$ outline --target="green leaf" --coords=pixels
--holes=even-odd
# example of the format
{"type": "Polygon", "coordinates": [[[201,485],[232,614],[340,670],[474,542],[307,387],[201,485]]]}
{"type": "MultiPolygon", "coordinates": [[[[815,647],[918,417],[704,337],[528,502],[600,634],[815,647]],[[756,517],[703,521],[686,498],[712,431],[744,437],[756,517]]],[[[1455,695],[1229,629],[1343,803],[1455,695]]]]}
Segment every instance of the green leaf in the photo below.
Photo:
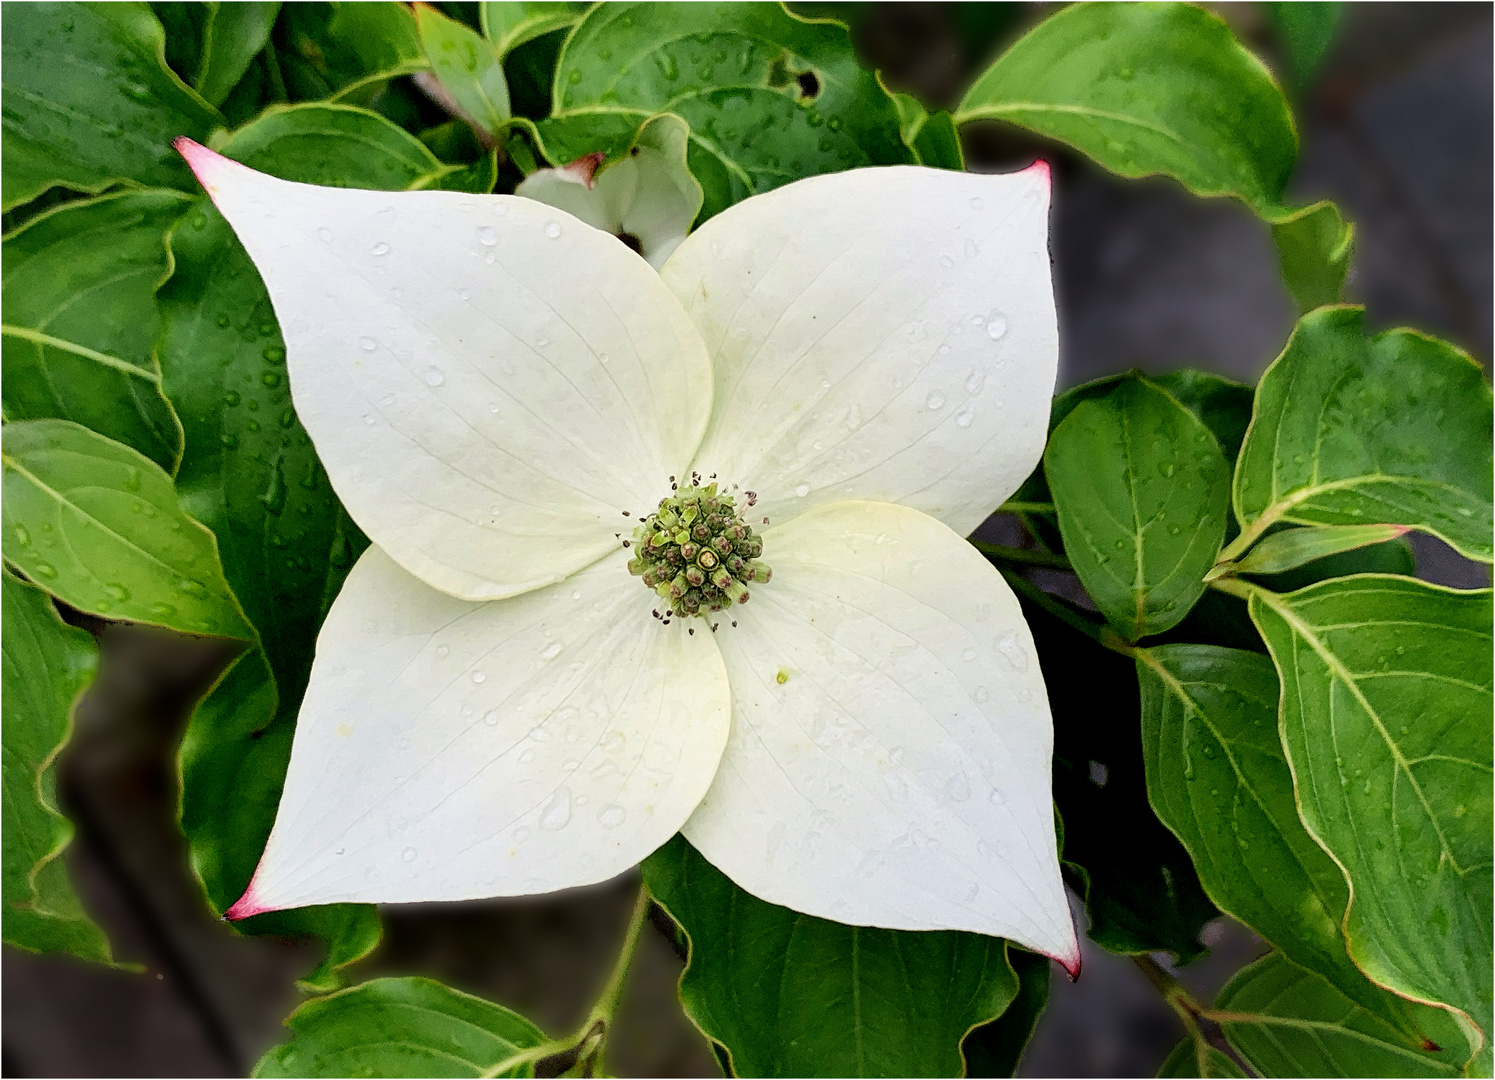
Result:
{"type": "Polygon", "coordinates": [[[1183,369],[1150,377],[1153,382],[1167,391],[1205,424],[1215,436],[1228,463],[1234,463],[1250,423],[1254,394],[1251,387],[1209,372],[1192,369],[1183,369]]]}
{"type": "Polygon", "coordinates": [[[327,186],[403,190],[427,187],[463,167],[444,165],[420,140],[378,114],[362,108],[340,104],[310,103],[272,107],[240,129],[218,149],[222,154],[258,170],[286,179],[327,186]]]}
{"type": "Polygon", "coordinates": [[[1110,951],[1125,954],[1168,951],[1185,963],[1207,951],[1198,938],[1202,927],[1219,913],[1203,891],[1187,851],[1155,815],[1148,801],[1139,724],[1138,684],[1133,663],[1061,621],[1019,591],[1024,614],[1033,634],[1055,724],[1054,798],[1065,825],[1063,859],[1075,887],[1084,896],[1091,923],[1088,937],[1110,951]]]}
{"type": "Polygon", "coordinates": [[[1235,574],[1266,575],[1280,573],[1329,556],[1397,539],[1408,531],[1407,527],[1398,525],[1294,527],[1271,535],[1254,546],[1247,555],[1234,564],[1226,564],[1235,574]]]}
{"type": "Polygon", "coordinates": [[[96,672],[97,652],[91,634],[65,625],[45,593],[1,570],[3,581],[3,734],[4,758],[3,869],[4,942],[35,952],[66,952],[96,963],[113,963],[109,945],[102,931],[84,914],[59,857],[73,835],[72,825],[56,810],[52,765],[71,734],[73,708],[96,672]]]}
{"type": "Polygon", "coordinates": [[[1408,577],[1415,575],[1415,557],[1411,547],[1404,538],[1327,556],[1279,573],[1264,577],[1257,583],[1277,593],[1290,592],[1327,579],[1365,573],[1390,574],[1408,577]]]}
{"type": "Polygon", "coordinates": [[[333,99],[351,104],[367,104],[391,79],[428,68],[410,6],[390,0],[378,2],[292,3],[284,6],[275,33],[276,55],[291,100],[333,99]]]}
{"type": "Polygon", "coordinates": [[[1298,0],[1298,2],[1264,2],[1263,7],[1283,41],[1294,71],[1297,84],[1300,88],[1308,83],[1330,43],[1343,6],[1340,2],[1309,2],[1298,0]]]}
{"type": "Polygon", "coordinates": [[[7,421],[48,418],[70,419],[136,449],[167,470],[174,468],[181,443],[178,425],[161,393],[151,349],[158,323],[151,292],[167,270],[164,232],[191,204],[191,198],[175,191],[132,191],[64,205],[34,219],[3,239],[3,402],[7,421]]]}
{"type": "Polygon", "coordinates": [[[898,108],[875,76],[860,65],[843,24],[801,18],[774,4],[679,4],[615,3],[594,6],[567,39],[556,68],[553,117],[540,125],[548,154],[557,165],[598,150],[618,154],[644,121],[662,112],[677,113],[691,126],[689,165],[705,191],[704,220],[742,199],[803,177],[861,166],[912,162],[913,155],[900,136],[898,108]]]}
{"type": "Polygon", "coordinates": [[[1136,375],[1120,379],[1106,395],[1080,402],[1053,433],[1044,457],[1045,472],[1054,496],[1064,548],[1089,595],[1103,614],[1131,640],[1165,631],[1182,619],[1204,590],[1203,575],[1215,561],[1225,529],[1229,468],[1211,431],[1164,390],[1136,375]]]}
{"type": "MultiPolygon", "coordinates": [[[[1339,303],[1353,252],[1354,226],[1343,219],[1336,205],[1328,201],[1321,201],[1310,206],[1273,215],[1268,218],[1277,247],[1284,282],[1300,310],[1306,312],[1321,305],[1339,303]]],[[[1316,6],[1309,2],[1294,6],[1316,6]]]]}
{"type": "Polygon", "coordinates": [[[1000,1015],[1018,994],[1018,980],[1001,939],[956,931],[913,932],[846,926],[767,903],[738,888],[678,835],[643,863],[644,879],[652,894],[690,938],[689,960],[680,985],[680,998],[693,1023],[727,1051],[734,1074],[748,1076],[958,1076],[963,1072],[960,1043],[970,1029],[1000,1015]]]}
{"type": "Polygon", "coordinates": [[[280,2],[261,2],[242,0],[242,2],[221,2],[208,4],[209,14],[204,32],[200,65],[193,84],[204,99],[215,106],[222,106],[248,69],[255,56],[267,43],[281,7],[280,2]]]}
{"type": "Polygon", "coordinates": [[[478,6],[481,29],[502,58],[517,47],[551,32],[569,27],[580,21],[590,5],[586,3],[544,2],[483,2],[478,6]]]}
{"type": "Polygon", "coordinates": [[[1353,898],[1344,923],[1350,955],[1372,980],[1404,995],[1462,1010],[1487,1034],[1491,1032],[1492,788],[1492,606],[1490,590],[1458,592],[1402,578],[1367,575],[1327,581],[1282,597],[1247,585],[1251,613],[1282,678],[1280,727],[1304,823],[1348,876],[1353,898]]]}
{"type": "Polygon", "coordinates": [[[187,188],[194,183],[190,172],[171,146],[174,137],[185,135],[201,141],[220,119],[216,111],[165,67],[163,29],[154,14],[143,3],[23,3],[4,6],[0,50],[5,105],[0,157],[3,161],[3,208],[8,210],[57,185],[94,193],[124,179],[146,185],[187,188]]]}
{"type": "Polygon", "coordinates": [[[1219,1078],[1226,1080],[1245,1077],[1245,1073],[1225,1054],[1196,1035],[1187,1037],[1170,1053],[1157,1074],[1159,1078],[1219,1078]]]}
{"type": "Polygon", "coordinates": [[[892,95],[900,114],[900,132],[905,144],[913,150],[917,164],[964,172],[965,164],[958,133],[948,112],[940,111],[930,115],[915,97],[908,94],[896,93],[892,95]]]}
{"type": "Polygon", "coordinates": [[[1336,307],[1316,310],[1301,318],[1282,355],[1269,368],[1258,385],[1254,417],[1239,459],[1234,486],[1235,509],[1244,531],[1227,555],[1233,558],[1278,520],[1313,525],[1403,524],[1440,537],[1466,556],[1488,562],[1492,560],[1492,393],[1478,365],[1465,353],[1446,343],[1411,330],[1393,330],[1368,338],[1362,334],[1363,309],[1336,307]]]}
{"type": "Polygon", "coordinates": [[[1070,144],[1111,171],[1132,178],[1156,174],[1172,176],[1198,196],[1232,195],[1259,212],[1275,211],[1297,155],[1297,139],[1290,110],[1280,90],[1260,61],[1238,43],[1218,15],[1187,3],[1120,4],[1081,3],[1061,10],[1034,28],[996,60],[967,92],[954,117],[958,126],[979,119],[1005,120],[1070,144]]]}
{"type": "Polygon", "coordinates": [[[1048,1003],[1051,963],[1049,959],[1009,944],[1008,958],[1018,978],[1019,986],[1016,997],[997,1019],[976,1028],[967,1035],[962,1047],[967,1066],[966,1075],[972,1077],[1014,1077],[1040,1017],[1048,1003]]]}
{"type": "Polygon", "coordinates": [[[1250,927],[1296,963],[1328,979],[1347,996],[1394,1027],[1401,1043],[1414,1048],[1421,1041],[1408,1003],[1371,984],[1350,960],[1341,928],[1350,893],[1339,867],[1313,840],[1298,817],[1291,774],[1276,729],[1279,684],[1271,662],[1262,654],[1202,645],[1173,645],[1138,651],[1137,671],[1141,689],[1143,742],[1150,802],[1160,818],[1188,848],[1203,886],[1220,909],[1250,927]]]}
{"type": "Polygon", "coordinates": [[[1423,1077],[1457,1076],[1468,1053],[1464,1041],[1446,1012],[1418,1005],[1419,1017],[1436,1026],[1428,1032],[1443,1046],[1439,1053],[1404,1045],[1397,1032],[1338,992],[1324,980],[1301,969],[1279,955],[1273,953],[1239,971],[1219,994],[1215,1011],[1229,1041],[1262,1076],[1423,1077]]]}
{"type": "Polygon", "coordinates": [[[494,1070],[504,1062],[546,1043],[545,1036],[534,1024],[511,1010],[423,978],[383,978],[304,1003],[285,1022],[294,1034],[289,1040],[270,1050],[252,1072],[255,1077],[443,1077],[534,1076],[532,1062],[525,1061],[503,1071],[494,1070]]]}
{"type": "Polygon", "coordinates": [[[465,117],[490,136],[496,136],[506,128],[510,112],[509,92],[499,51],[477,32],[423,3],[416,6],[417,27],[434,75],[465,117]]]}
{"type": "Polygon", "coordinates": [[[134,450],[66,420],[35,420],[5,425],[3,432],[4,532],[0,542],[6,560],[54,595],[77,609],[117,619],[153,624],[188,633],[248,639],[254,636],[222,575],[213,535],[186,514],[169,477],[157,466],[134,450]]]}

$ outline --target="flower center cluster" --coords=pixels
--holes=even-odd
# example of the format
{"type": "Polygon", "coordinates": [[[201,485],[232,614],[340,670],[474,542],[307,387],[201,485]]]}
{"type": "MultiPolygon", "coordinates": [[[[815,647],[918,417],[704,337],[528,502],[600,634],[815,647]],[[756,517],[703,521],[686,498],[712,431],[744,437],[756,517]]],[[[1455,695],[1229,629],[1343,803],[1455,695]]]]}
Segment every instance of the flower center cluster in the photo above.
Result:
{"type": "Polygon", "coordinates": [[[639,522],[628,545],[637,552],[627,565],[630,573],[640,577],[669,606],[666,612],[655,611],[663,619],[696,615],[703,618],[749,600],[748,584],[769,582],[772,570],[759,560],[763,541],[745,521],[743,512],[757,501],[752,492],[745,493],[741,509],[735,496],[719,492],[717,482],[702,486],[697,474],[686,487],[672,483],[673,495],[660,500],[657,510],[639,522]]]}

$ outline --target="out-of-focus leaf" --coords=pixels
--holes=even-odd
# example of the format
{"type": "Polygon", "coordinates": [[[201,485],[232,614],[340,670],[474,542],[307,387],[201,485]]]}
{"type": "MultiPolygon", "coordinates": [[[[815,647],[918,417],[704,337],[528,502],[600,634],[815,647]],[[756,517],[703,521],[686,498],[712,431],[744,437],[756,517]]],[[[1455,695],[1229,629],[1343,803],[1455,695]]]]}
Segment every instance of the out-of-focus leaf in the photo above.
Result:
{"type": "Polygon", "coordinates": [[[426,4],[416,6],[418,31],[433,74],[460,114],[489,136],[496,136],[505,129],[510,112],[509,92],[500,55],[484,37],[426,4]]]}
{"type": "Polygon", "coordinates": [[[1167,1058],[1157,1074],[1158,1078],[1207,1078],[1225,1080],[1244,1078],[1246,1074],[1224,1053],[1195,1035],[1190,1035],[1177,1045],[1167,1058]]]}
{"type": "Polygon", "coordinates": [[[1312,0],[1297,0],[1297,2],[1264,2],[1263,6],[1281,38],[1293,67],[1296,82],[1300,88],[1309,82],[1328,48],[1343,6],[1340,2],[1316,2],[1312,0]]]}
{"type": "Polygon", "coordinates": [[[193,83],[203,98],[215,106],[222,106],[248,69],[255,56],[267,44],[282,3],[256,0],[205,4],[209,13],[203,36],[200,65],[193,83]]]}
{"type": "MultiPolygon", "coordinates": [[[[1310,206],[1281,213],[1268,218],[1278,250],[1283,280],[1301,312],[1307,312],[1321,305],[1339,303],[1353,252],[1354,226],[1343,219],[1336,205],[1328,201],[1321,201],[1310,206]]],[[[1317,6],[1309,2],[1300,6],[1317,6]]]]}
{"type": "Polygon", "coordinates": [[[505,57],[516,48],[546,34],[572,26],[580,20],[590,5],[586,3],[554,2],[493,2],[479,4],[480,24],[483,32],[501,57],[505,57]]]}
{"type": "Polygon", "coordinates": [[[351,104],[367,104],[392,79],[428,68],[411,7],[391,0],[375,2],[295,3],[284,5],[273,36],[279,68],[291,101],[331,99],[351,104]]]}
{"type": "Polygon", "coordinates": [[[997,1019],[972,1030],[961,1045],[966,1064],[966,1075],[972,1077],[1013,1077],[1031,1040],[1040,1016],[1048,1004],[1051,960],[1008,944],[1008,959],[1019,979],[1018,994],[997,1019]]]}

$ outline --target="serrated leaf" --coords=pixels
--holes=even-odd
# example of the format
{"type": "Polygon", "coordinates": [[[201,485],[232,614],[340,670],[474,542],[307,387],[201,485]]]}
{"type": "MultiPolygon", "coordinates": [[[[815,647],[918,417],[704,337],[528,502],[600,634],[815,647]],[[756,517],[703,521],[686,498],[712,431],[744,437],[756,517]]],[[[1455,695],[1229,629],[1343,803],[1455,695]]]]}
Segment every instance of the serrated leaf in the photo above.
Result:
{"type": "Polygon", "coordinates": [[[692,1021],[729,1054],[733,1072],[743,1076],[822,1075],[851,1076],[961,1075],[961,1042],[970,1028],[1000,1016],[1019,991],[1003,940],[955,931],[913,932],[846,926],[766,903],[738,888],[678,835],[643,863],[644,879],[652,894],[690,938],[690,956],[680,987],[681,1000],[692,1021]]]}
{"type": "Polygon", "coordinates": [[[1345,925],[1351,958],[1375,981],[1405,995],[1463,1010],[1487,1034],[1492,1027],[1491,874],[1492,603],[1490,591],[1457,592],[1403,578],[1367,575],[1327,581],[1284,596],[1245,585],[1252,617],[1268,646],[1282,682],[1280,725],[1304,823],[1343,869],[1353,891],[1345,925]]]}
{"type": "Polygon", "coordinates": [[[509,93],[500,54],[488,40],[461,23],[449,18],[427,4],[416,5],[417,25],[424,51],[431,65],[432,73],[457,107],[457,111],[487,135],[496,136],[506,128],[510,112],[509,93]]]}
{"type": "Polygon", "coordinates": [[[1204,925],[1219,914],[1200,885],[1187,851],[1157,818],[1148,802],[1139,724],[1138,686],[1133,663],[1065,624],[1018,593],[1036,645],[1054,720],[1054,798],[1065,824],[1063,858],[1073,886],[1085,897],[1090,920],[1089,938],[1110,951],[1125,954],[1168,951],[1186,963],[1207,951],[1198,936],[1204,925]]]}
{"type": "MultiPolygon", "coordinates": [[[[1269,218],[1278,252],[1284,283],[1300,310],[1306,312],[1320,306],[1339,302],[1353,252],[1354,226],[1343,219],[1336,205],[1326,200],[1269,218]]],[[[1283,6],[1318,6],[1310,3],[1283,6]]]]}
{"type": "Polygon", "coordinates": [[[4,238],[3,401],[7,421],[47,418],[68,419],[135,448],[167,470],[174,468],[180,445],[178,425],[158,387],[159,377],[150,353],[158,321],[150,294],[166,270],[165,230],[192,204],[189,196],[172,191],[132,191],[68,204],[33,219],[4,238]]]}
{"type": "Polygon", "coordinates": [[[1225,1054],[1196,1035],[1191,1035],[1178,1044],[1165,1060],[1157,1075],[1160,1078],[1218,1078],[1225,1080],[1245,1077],[1245,1073],[1225,1054]]]}
{"type": "Polygon", "coordinates": [[[96,674],[97,649],[90,634],[64,624],[45,593],[1,570],[3,582],[3,684],[4,800],[3,839],[3,934],[5,943],[35,952],[65,952],[96,963],[113,963],[106,935],[84,914],[59,857],[74,833],[71,825],[58,811],[53,793],[53,762],[71,735],[73,707],[96,674]]]}
{"type": "Polygon", "coordinates": [[[1363,310],[1352,306],[1317,309],[1301,319],[1281,356],[1269,367],[1258,386],[1254,417],[1240,456],[1234,483],[1234,508],[1243,528],[1241,548],[1278,520],[1312,525],[1401,524],[1438,536],[1467,556],[1489,562],[1492,558],[1492,393],[1477,364],[1466,354],[1444,342],[1410,330],[1393,330],[1367,338],[1362,332],[1363,310]]]}
{"type": "Polygon", "coordinates": [[[662,112],[678,113],[691,127],[689,166],[705,191],[702,221],[744,198],[806,176],[861,166],[912,162],[913,155],[900,136],[898,108],[874,75],[859,64],[845,27],[835,22],[801,19],[777,4],[689,4],[614,3],[594,6],[567,39],[556,67],[553,116],[540,125],[548,154],[557,165],[596,151],[617,154],[645,120],[662,112]]]}
{"type": "Polygon", "coordinates": [[[1219,994],[1213,1015],[1220,1020],[1230,1043],[1262,1076],[1434,1077],[1459,1075],[1468,1050],[1448,1013],[1426,1007],[1416,1007],[1434,1042],[1441,1040],[1441,1049],[1436,1052],[1406,1046],[1395,1030],[1338,992],[1324,980],[1299,968],[1278,954],[1271,954],[1239,971],[1219,994]]]}
{"type": "Polygon", "coordinates": [[[1241,559],[1232,566],[1235,573],[1253,575],[1265,575],[1281,573],[1330,556],[1396,539],[1408,532],[1407,527],[1392,525],[1365,525],[1361,526],[1325,526],[1289,529],[1272,535],[1259,542],[1241,559]]]}
{"type": "Polygon", "coordinates": [[[170,479],[159,467],[132,449],[66,420],[34,420],[5,425],[3,432],[4,494],[4,533],[0,543],[5,559],[47,590],[75,608],[110,618],[158,625],[186,633],[248,639],[254,636],[222,575],[213,535],[186,514],[170,479]]]}
{"type": "Polygon", "coordinates": [[[971,1031],[961,1046],[966,1063],[966,1075],[972,1077],[1010,1077],[1015,1075],[1042,1013],[1048,1005],[1051,961],[1046,957],[1009,945],[1008,958],[1019,980],[1018,993],[1000,1017],[971,1031]]]}
{"type": "Polygon", "coordinates": [[[259,2],[255,0],[206,4],[209,11],[202,42],[200,63],[194,84],[200,95],[213,106],[222,106],[248,69],[255,56],[267,43],[281,7],[280,2],[259,2]]]}
{"type": "Polygon", "coordinates": [[[517,47],[544,35],[573,25],[581,19],[590,5],[586,3],[546,2],[484,2],[479,5],[480,25],[485,36],[489,39],[500,56],[506,56],[517,47]]]}
{"type": "Polygon", "coordinates": [[[1106,395],[1080,402],[1054,432],[1044,456],[1045,473],[1054,496],[1065,551],[1096,607],[1130,640],[1165,631],[1183,618],[1204,590],[1203,575],[1214,562],[1225,531],[1229,470],[1215,438],[1206,426],[1168,394],[1138,375],[1121,379],[1106,395]]]}
{"type": "Polygon", "coordinates": [[[1137,668],[1142,700],[1142,733],[1150,802],[1160,818],[1188,848],[1207,892],[1220,909],[1250,927],[1296,963],[1326,978],[1361,1007],[1379,1016],[1401,1043],[1414,1048],[1420,1040],[1410,1004],[1371,984],[1349,958],[1341,925],[1350,895],[1341,870],[1311,837],[1298,817],[1291,774],[1277,732],[1278,681],[1271,662],[1261,654],[1204,645],[1173,645],[1138,651],[1137,668]]]}
{"type": "Polygon", "coordinates": [[[1042,22],[1000,56],[968,90],[955,115],[957,125],[984,118],[1008,121],[1070,144],[1111,171],[1132,178],[1155,174],[1172,176],[1197,195],[1233,195],[1260,212],[1275,210],[1297,155],[1297,139],[1290,110],[1280,90],[1259,60],[1238,43],[1220,17],[1195,5],[1179,3],[1126,4],[1082,3],[1062,10],[1042,22]]]}
{"type": "Polygon", "coordinates": [[[513,1011],[425,978],[389,978],[374,980],[303,1004],[285,1022],[294,1034],[288,1041],[270,1050],[255,1067],[254,1077],[443,1077],[534,1076],[533,1064],[528,1061],[501,1071],[494,1071],[505,1061],[545,1043],[545,1035],[532,1023],[513,1011]]]}
{"type": "Polygon", "coordinates": [[[220,119],[217,112],[165,67],[163,30],[154,13],[143,3],[38,3],[5,5],[0,56],[5,104],[0,155],[3,160],[3,207],[8,210],[57,185],[94,193],[122,179],[145,185],[187,188],[193,183],[190,172],[171,148],[173,138],[185,135],[201,141],[220,119]]]}

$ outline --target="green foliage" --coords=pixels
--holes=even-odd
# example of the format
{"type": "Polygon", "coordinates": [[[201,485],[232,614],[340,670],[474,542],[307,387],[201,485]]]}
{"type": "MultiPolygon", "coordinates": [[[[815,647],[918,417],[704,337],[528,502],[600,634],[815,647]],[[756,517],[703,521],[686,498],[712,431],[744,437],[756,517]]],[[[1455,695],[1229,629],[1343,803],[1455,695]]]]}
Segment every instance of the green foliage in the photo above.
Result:
{"type": "Polygon", "coordinates": [[[109,945],[102,931],[83,913],[59,857],[72,836],[72,825],[56,810],[53,763],[71,734],[73,708],[95,673],[98,654],[89,634],[64,624],[46,593],[1,570],[3,593],[3,741],[4,749],[3,886],[3,934],[5,943],[38,952],[65,952],[97,963],[112,964],[109,945]]]}
{"type": "Polygon", "coordinates": [[[148,189],[64,204],[5,236],[3,243],[3,397],[5,416],[8,421],[47,418],[69,419],[134,448],[167,470],[174,468],[181,447],[178,426],[159,390],[159,376],[150,353],[158,325],[150,294],[167,269],[164,233],[192,202],[189,195],[148,189]]]}
{"type": "Polygon", "coordinates": [[[1225,531],[1229,468],[1210,429],[1162,389],[1138,376],[1125,377],[1102,395],[1079,402],[1053,432],[1043,463],[1053,494],[1066,553],[1095,604],[1128,640],[1163,632],[1181,620],[1204,590],[1203,574],[1214,561],[1225,531]]]}
{"type": "Polygon", "coordinates": [[[335,100],[352,104],[366,104],[379,94],[392,79],[425,69],[427,65],[411,7],[393,0],[379,0],[375,2],[295,3],[284,5],[275,33],[279,70],[290,100],[335,100]]]}
{"type": "Polygon", "coordinates": [[[1157,1075],[1161,1078],[1177,1077],[1220,1078],[1224,1080],[1242,1079],[1246,1075],[1230,1057],[1195,1034],[1183,1040],[1168,1056],[1157,1075]]]}
{"type": "Polygon", "coordinates": [[[255,1077],[284,1077],[411,1076],[434,1077],[534,1076],[533,1067],[528,1061],[500,1070],[503,1063],[546,1042],[543,1034],[531,1023],[512,1011],[424,978],[386,978],[365,983],[304,1004],[285,1021],[294,1034],[288,1041],[270,1050],[254,1069],[255,1077]]]}
{"type": "Polygon", "coordinates": [[[4,71],[5,114],[0,156],[3,161],[3,205],[6,210],[31,200],[55,185],[96,193],[118,181],[190,189],[193,178],[170,144],[181,134],[201,140],[220,119],[216,110],[165,67],[163,30],[145,3],[118,3],[30,3],[5,5],[0,33],[0,65],[4,71]]]}
{"type": "Polygon", "coordinates": [[[1363,310],[1349,306],[1315,310],[1300,320],[1285,350],[1261,378],[1251,427],[1234,480],[1234,508],[1244,530],[1239,548],[1277,521],[1324,525],[1397,523],[1437,535],[1470,558],[1491,561],[1492,424],[1491,391],[1479,368],[1467,355],[1446,343],[1414,331],[1395,330],[1367,338],[1362,331],[1363,310]]]}
{"type": "Polygon", "coordinates": [[[3,428],[4,532],[0,542],[6,560],[73,607],[96,614],[162,626],[187,633],[247,639],[253,634],[219,568],[214,537],[184,511],[170,477],[138,452],[66,420],[37,420],[8,424],[3,428]]]}
{"type": "MultiPolygon", "coordinates": [[[[1273,215],[1269,220],[1278,251],[1284,283],[1301,311],[1306,312],[1323,305],[1337,303],[1340,299],[1353,252],[1354,226],[1343,219],[1337,207],[1332,202],[1322,201],[1305,208],[1273,215]]],[[[1298,6],[1316,6],[1306,3],[1298,6]]]]}
{"type": "Polygon", "coordinates": [[[901,139],[898,108],[872,72],[860,67],[844,25],[804,19],[772,4],[687,4],[612,3],[595,6],[567,38],[556,66],[553,117],[540,125],[550,159],[559,164],[599,150],[614,154],[626,149],[642,122],[661,112],[677,113],[690,125],[689,166],[706,193],[701,221],[744,198],[806,176],[861,166],[910,162],[913,154],[901,139]]]}
{"type": "MultiPolygon", "coordinates": [[[[1290,529],[1268,536],[1234,566],[1234,572],[1252,575],[1271,575],[1298,568],[1342,553],[1388,542],[1405,534],[1407,527],[1395,525],[1327,526],[1290,529]]],[[[1335,572],[1320,577],[1343,576],[1335,572]]],[[[1409,573],[1410,569],[1399,571],[1394,569],[1387,571],[1409,573]]]]}
{"type": "Polygon", "coordinates": [[[509,94],[501,59],[502,54],[481,35],[422,3],[416,8],[417,24],[424,50],[437,80],[453,100],[459,112],[487,135],[496,136],[505,128],[510,112],[509,94]]]}
{"type": "Polygon", "coordinates": [[[1340,2],[1314,2],[1308,0],[1297,2],[1267,2],[1263,5],[1285,47],[1298,86],[1302,87],[1309,82],[1328,48],[1343,7],[1340,2]]]}
{"type": "Polygon", "coordinates": [[[245,2],[206,3],[207,17],[203,32],[200,61],[192,81],[199,94],[214,106],[221,107],[246,73],[255,56],[266,44],[281,7],[280,2],[260,2],[245,0],[245,2]]]}
{"type": "Polygon", "coordinates": [[[551,2],[500,1],[479,4],[481,29],[500,56],[505,57],[518,47],[544,35],[570,27],[580,20],[590,5],[585,3],[551,2]]]}
{"type": "MultiPolygon", "coordinates": [[[[679,836],[644,862],[644,878],[652,894],[688,935],[691,951],[679,994],[692,1021],[725,1050],[735,1075],[830,1075],[845,1076],[962,1075],[961,1042],[971,1028],[1000,1016],[1015,999],[1020,987],[1003,940],[958,932],[910,932],[846,926],[767,903],[739,889],[679,836]]],[[[1018,1054],[1029,1033],[1020,1022],[1013,1034],[1018,1054]]]]}

